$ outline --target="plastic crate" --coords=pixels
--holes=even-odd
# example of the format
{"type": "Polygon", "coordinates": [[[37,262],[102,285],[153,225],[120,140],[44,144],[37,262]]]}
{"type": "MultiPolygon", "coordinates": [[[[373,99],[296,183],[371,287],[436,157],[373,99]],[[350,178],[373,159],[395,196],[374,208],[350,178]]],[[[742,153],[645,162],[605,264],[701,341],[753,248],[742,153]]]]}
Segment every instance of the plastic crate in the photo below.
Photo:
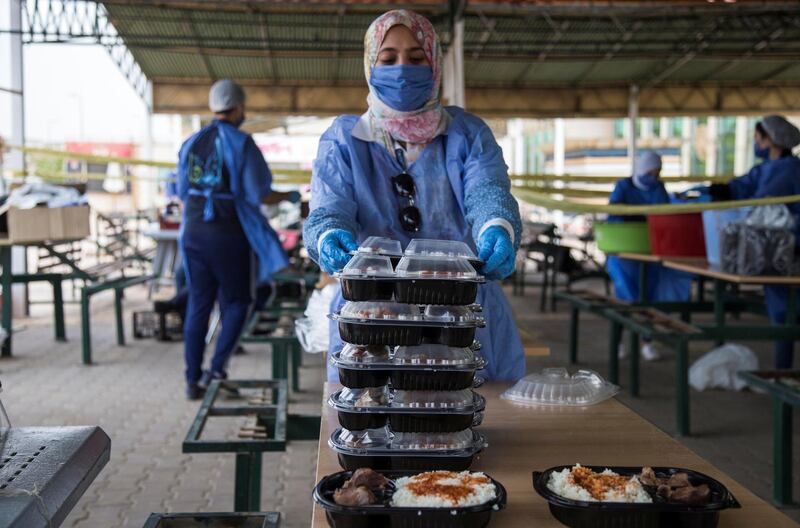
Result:
{"type": "Polygon", "coordinates": [[[133,312],[133,338],[140,339],[154,338],[160,341],[180,341],[183,337],[183,324],[181,316],[178,312],[160,313],[150,311],[133,312]]]}
{"type": "Polygon", "coordinates": [[[702,213],[707,259],[709,263],[714,266],[721,266],[721,234],[724,228],[730,223],[743,220],[752,208],[742,208],[706,211],[702,213]]]}
{"type": "Polygon", "coordinates": [[[683,257],[706,257],[706,248],[702,217],[701,213],[688,213],[686,214],[662,215],[648,215],[648,223],[652,253],[660,256],[683,257]]]}
{"type": "Polygon", "coordinates": [[[647,223],[643,222],[621,222],[617,223],[600,223],[594,224],[594,236],[599,250],[608,253],[635,253],[650,254],[651,250],[650,235],[647,223]]]}

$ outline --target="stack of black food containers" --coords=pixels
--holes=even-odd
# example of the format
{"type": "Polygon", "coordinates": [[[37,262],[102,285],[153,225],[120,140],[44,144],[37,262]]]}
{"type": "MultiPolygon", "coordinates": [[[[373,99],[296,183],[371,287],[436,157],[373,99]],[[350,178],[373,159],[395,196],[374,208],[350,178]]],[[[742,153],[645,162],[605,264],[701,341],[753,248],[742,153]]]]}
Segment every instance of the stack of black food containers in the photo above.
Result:
{"type": "Polygon", "coordinates": [[[331,395],[328,404],[337,411],[341,427],[334,432],[329,441],[343,468],[349,470],[365,467],[381,470],[466,470],[485,445],[485,439],[472,428],[480,424],[485,406],[483,397],[473,392],[475,373],[483,367],[483,360],[476,355],[475,331],[484,324],[475,301],[479,284],[484,281],[476,269],[479,263],[470,248],[462,242],[417,239],[412,241],[403,253],[399,242],[374,236],[365,241],[339,276],[346,304],[338,313],[332,314],[345,345],[330,358],[338,370],[343,389],[331,395]]]}

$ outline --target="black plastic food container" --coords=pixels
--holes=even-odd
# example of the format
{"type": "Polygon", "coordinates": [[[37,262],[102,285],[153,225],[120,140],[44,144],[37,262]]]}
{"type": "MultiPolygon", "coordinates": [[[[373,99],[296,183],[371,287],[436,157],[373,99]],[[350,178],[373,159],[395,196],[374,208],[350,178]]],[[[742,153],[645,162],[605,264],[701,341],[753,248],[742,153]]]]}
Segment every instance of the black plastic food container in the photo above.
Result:
{"type": "Polygon", "coordinates": [[[432,414],[410,413],[392,413],[388,415],[390,428],[394,431],[403,432],[456,432],[466,429],[475,425],[475,413],[465,414],[432,414]]]}
{"type": "Polygon", "coordinates": [[[345,300],[352,301],[391,300],[394,294],[395,288],[395,282],[391,280],[371,278],[347,278],[343,277],[340,279],[342,295],[345,300]]]}
{"type": "Polygon", "coordinates": [[[368,325],[342,321],[340,319],[338,326],[341,339],[345,342],[360,345],[416,346],[422,343],[422,328],[408,325],[374,324],[368,325]]]}
{"type": "MultiPolygon", "coordinates": [[[[705,505],[687,505],[667,502],[655,495],[654,489],[644,486],[655,502],[648,504],[641,504],[579,501],[563,498],[550,490],[547,485],[551,473],[560,471],[571,466],[559,466],[540,472],[533,472],[533,486],[537,493],[548,501],[551,513],[560,523],[572,528],[713,528],[718,525],[720,511],[731,508],[740,508],[740,504],[722,483],[704,474],[681,468],[652,467],[658,477],[667,477],[676,473],[686,473],[693,485],[707,484],[711,491],[711,501],[705,505]]],[[[597,472],[609,469],[621,475],[637,475],[641,473],[642,467],[586,466],[597,472]]]]}
{"type": "MultiPolygon", "coordinates": [[[[503,509],[506,504],[506,490],[500,483],[492,479],[496,492],[496,498],[484,504],[459,508],[421,508],[393,507],[388,505],[391,497],[391,489],[384,493],[381,504],[354,507],[337,505],[333,500],[333,493],[345,483],[352,475],[352,471],[346,471],[324,477],[314,489],[313,498],[326,512],[326,519],[332,528],[482,528],[488,525],[493,512],[503,509]]],[[[383,475],[392,480],[417,474],[413,471],[384,471],[383,475]]]]}
{"type": "Polygon", "coordinates": [[[366,413],[360,412],[339,410],[337,413],[339,422],[342,427],[346,429],[353,430],[375,429],[387,426],[389,415],[385,413],[366,413]]]}
{"type": "Polygon", "coordinates": [[[474,303],[477,297],[478,282],[471,281],[426,279],[399,279],[393,284],[395,297],[399,302],[431,305],[468,305],[474,303]]]}
{"type": "Polygon", "coordinates": [[[403,390],[443,390],[447,391],[468,389],[473,386],[474,381],[475,369],[465,370],[443,369],[444,370],[414,369],[399,369],[391,371],[389,376],[390,382],[393,388],[403,390]]]}
{"type": "Polygon", "coordinates": [[[343,386],[350,388],[362,388],[377,387],[385,385],[389,382],[390,370],[358,368],[345,368],[339,365],[338,370],[340,382],[343,386]]]}

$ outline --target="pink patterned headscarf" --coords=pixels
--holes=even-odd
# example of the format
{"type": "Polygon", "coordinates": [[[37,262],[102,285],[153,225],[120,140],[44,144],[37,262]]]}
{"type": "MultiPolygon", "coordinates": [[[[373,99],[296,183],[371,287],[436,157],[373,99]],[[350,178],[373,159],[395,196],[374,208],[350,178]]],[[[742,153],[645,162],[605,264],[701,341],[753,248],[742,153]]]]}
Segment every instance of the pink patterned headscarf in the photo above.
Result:
{"type": "Polygon", "coordinates": [[[389,150],[393,151],[391,139],[417,144],[429,143],[438,133],[442,119],[443,109],[438,97],[441,81],[441,50],[438,37],[434,28],[428,19],[412,11],[404,10],[393,10],[382,15],[372,22],[365,35],[365,55],[364,61],[365,73],[368,83],[380,49],[388,30],[395,26],[402,25],[408,28],[419,42],[432,69],[434,78],[434,88],[427,103],[420,109],[408,112],[398,111],[383,103],[371,87],[367,101],[369,106],[369,119],[373,134],[382,136],[389,150]]]}

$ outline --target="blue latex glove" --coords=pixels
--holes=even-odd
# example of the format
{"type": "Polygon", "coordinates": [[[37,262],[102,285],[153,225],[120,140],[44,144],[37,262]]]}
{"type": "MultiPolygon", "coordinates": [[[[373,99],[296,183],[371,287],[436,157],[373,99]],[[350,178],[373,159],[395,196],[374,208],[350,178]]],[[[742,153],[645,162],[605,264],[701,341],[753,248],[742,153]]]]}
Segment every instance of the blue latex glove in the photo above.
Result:
{"type": "Polygon", "coordinates": [[[299,203],[301,200],[301,193],[298,191],[289,191],[288,194],[287,201],[288,201],[292,203],[299,203]]]}
{"type": "Polygon", "coordinates": [[[480,258],[484,263],[482,270],[483,275],[489,280],[501,280],[511,275],[514,271],[515,267],[516,251],[508,233],[502,226],[491,226],[480,235],[477,245],[479,259],[480,258]]]}
{"type": "Polygon", "coordinates": [[[331,274],[341,270],[349,261],[351,257],[349,252],[357,250],[358,245],[353,234],[343,229],[336,229],[329,232],[323,239],[319,246],[319,264],[322,271],[331,274]]]}

